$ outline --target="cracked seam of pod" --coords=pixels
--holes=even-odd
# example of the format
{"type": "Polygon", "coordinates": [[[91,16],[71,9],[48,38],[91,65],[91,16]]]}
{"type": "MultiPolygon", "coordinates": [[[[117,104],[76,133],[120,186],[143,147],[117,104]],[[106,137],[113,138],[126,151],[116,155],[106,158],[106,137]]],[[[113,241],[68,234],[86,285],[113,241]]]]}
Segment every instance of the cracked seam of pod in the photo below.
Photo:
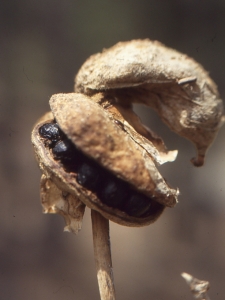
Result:
{"type": "Polygon", "coordinates": [[[146,40],[134,40],[127,42],[121,42],[108,49],[104,49],[102,53],[98,53],[90,57],[81,67],[75,79],[75,92],[91,95],[100,92],[105,93],[115,99],[115,103],[123,105],[129,103],[142,103],[155,109],[162,120],[168,125],[171,130],[193,142],[197,149],[197,157],[192,159],[192,163],[196,166],[203,165],[206,152],[213,141],[219,129],[225,120],[223,113],[223,104],[216,85],[201,65],[191,58],[186,55],[165,46],[157,41],[146,40]]]}
{"type": "Polygon", "coordinates": [[[144,148],[140,146],[131,138],[129,134],[116,124],[109,113],[96,103],[90,97],[80,94],[73,93],[69,94],[61,94],[53,95],[50,100],[51,113],[46,114],[35,126],[32,133],[32,140],[39,165],[44,175],[41,184],[42,202],[45,212],[56,212],[61,213],[64,217],[67,225],[66,230],[78,232],[81,227],[82,218],[85,205],[92,209],[96,210],[110,220],[122,225],[131,226],[144,226],[150,224],[156,220],[162,212],[165,206],[172,207],[177,203],[178,190],[170,188],[158,171],[154,163],[154,158],[150,156],[144,148]],[[148,198],[151,204],[144,214],[140,216],[129,215],[127,211],[116,207],[112,207],[102,202],[100,195],[84,187],[77,182],[77,171],[72,170],[68,171],[60,161],[55,160],[52,149],[43,137],[40,136],[39,131],[43,124],[56,122],[68,140],[91,161],[100,166],[102,172],[111,176],[121,183],[127,185],[130,193],[148,198]],[[78,225],[72,222],[77,219],[78,225]],[[57,195],[55,203],[53,195],[57,195]],[[69,207],[72,202],[74,207],[69,207]],[[70,204],[67,200],[70,196],[70,204]],[[77,207],[79,209],[76,214],[77,207]],[[69,217],[65,217],[69,213],[69,217]]]}

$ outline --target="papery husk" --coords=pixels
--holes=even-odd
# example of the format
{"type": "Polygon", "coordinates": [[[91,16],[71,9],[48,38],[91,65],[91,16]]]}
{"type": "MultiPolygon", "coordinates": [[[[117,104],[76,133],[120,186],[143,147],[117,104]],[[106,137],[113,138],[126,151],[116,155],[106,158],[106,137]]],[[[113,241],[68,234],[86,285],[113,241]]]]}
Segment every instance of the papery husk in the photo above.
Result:
{"type": "Polygon", "coordinates": [[[81,229],[82,225],[83,217],[85,209],[85,206],[76,195],[67,192],[60,189],[52,180],[52,179],[47,177],[43,174],[41,178],[41,183],[40,181],[41,188],[40,192],[41,196],[41,202],[43,209],[43,213],[51,213],[55,214],[56,213],[62,215],[65,221],[66,225],[64,228],[64,231],[72,232],[78,234],[81,229]]]}
{"type": "Polygon", "coordinates": [[[111,96],[118,105],[123,105],[129,103],[142,103],[155,109],[161,118],[170,128],[178,134],[188,139],[194,143],[197,149],[197,157],[191,160],[195,166],[199,166],[203,165],[206,152],[213,141],[219,129],[225,120],[223,113],[223,105],[216,85],[201,65],[186,55],[165,46],[159,42],[147,40],[135,40],[127,42],[121,42],[110,48],[102,52],[91,56],[83,65],[79,71],[75,79],[75,92],[91,95],[101,92],[106,93],[111,96]]]}

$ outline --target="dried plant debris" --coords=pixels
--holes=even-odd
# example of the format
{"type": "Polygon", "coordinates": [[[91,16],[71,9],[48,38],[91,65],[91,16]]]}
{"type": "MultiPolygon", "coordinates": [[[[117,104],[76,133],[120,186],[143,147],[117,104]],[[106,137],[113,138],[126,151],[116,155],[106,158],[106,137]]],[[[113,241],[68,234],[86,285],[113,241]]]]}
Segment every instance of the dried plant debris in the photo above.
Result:
{"type": "Polygon", "coordinates": [[[121,42],[110,48],[102,52],[91,56],[83,65],[77,75],[75,81],[75,92],[91,95],[101,92],[108,95],[108,100],[111,96],[111,102],[121,106],[128,106],[132,103],[142,103],[155,109],[163,121],[175,132],[193,142],[197,149],[197,158],[192,159],[193,164],[197,166],[203,165],[206,152],[213,141],[220,127],[224,121],[223,112],[223,105],[218,92],[216,85],[202,66],[186,55],[166,47],[162,44],[156,41],[145,40],[135,40],[128,42],[121,42]]]}
{"type": "Polygon", "coordinates": [[[78,197],[60,189],[57,186],[50,178],[48,178],[43,174],[41,178],[41,202],[43,207],[44,213],[57,213],[63,216],[65,220],[66,224],[64,231],[72,232],[76,234],[80,231],[82,224],[83,217],[85,209],[85,205],[80,201],[78,197]]]}
{"type": "Polygon", "coordinates": [[[202,300],[210,300],[210,299],[207,293],[210,287],[210,283],[207,281],[200,280],[187,273],[183,272],[181,275],[185,280],[187,284],[188,284],[195,299],[202,300]]]}

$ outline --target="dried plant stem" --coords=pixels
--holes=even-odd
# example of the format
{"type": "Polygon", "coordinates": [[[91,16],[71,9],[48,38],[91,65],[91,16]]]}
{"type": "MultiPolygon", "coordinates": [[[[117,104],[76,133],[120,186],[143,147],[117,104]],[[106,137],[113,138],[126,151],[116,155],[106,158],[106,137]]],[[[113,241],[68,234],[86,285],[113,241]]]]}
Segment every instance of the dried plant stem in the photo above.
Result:
{"type": "Polygon", "coordinates": [[[99,212],[93,210],[91,211],[92,221],[93,239],[94,251],[95,261],[97,273],[97,276],[99,288],[101,300],[115,300],[115,292],[112,267],[111,251],[110,247],[109,224],[109,220],[104,218],[99,212]]]}

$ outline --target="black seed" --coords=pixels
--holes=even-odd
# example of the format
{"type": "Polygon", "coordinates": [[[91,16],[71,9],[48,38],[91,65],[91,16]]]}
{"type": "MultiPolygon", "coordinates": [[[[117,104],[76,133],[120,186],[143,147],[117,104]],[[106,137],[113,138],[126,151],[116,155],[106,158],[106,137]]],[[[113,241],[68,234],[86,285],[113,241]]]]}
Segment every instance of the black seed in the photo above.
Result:
{"type": "Polygon", "coordinates": [[[114,177],[108,172],[90,160],[79,150],[76,147],[71,141],[65,138],[65,134],[62,132],[57,123],[47,123],[39,128],[39,132],[40,136],[51,141],[52,152],[56,160],[59,160],[63,163],[66,170],[77,172],[77,182],[84,187],[92,191],[96,192],[103,203],[111,207],[119,209],[126,212],[129,216],[139,217],[143,216],[148,212],[151,205],[151,201],[147,196],[137,193],[130,195],[131,191],[129,185],[121,180],[114,177]]]}
{"type": "Polygon", "coordinates": [[[75,148],[72,143],[68,140],[63,140],[65,141],[60,141],[53,147],[52,151],[55,159],[57,160],[68,161],[72,161],[72,159],[74,155],[74,148],[75,148]]]}
{"type": "Polygon", "coordinates": [[[97,189],[100,183],[100,174],[101,172],[100,167],[99,167],[96,165],[84,162],[78,169],[77,181],[78,183],[86,188],[91,190],[94,191],[97,189]]]}
{"type": "Polygon", "coordinates": [[[127,198],[129,193],[129,189],[127,184],[121,181],[116,179],[111,178],[107,180],[104,186],[101,191],[100,196],[101,201],[108,206],[120,209],[122,208],[127,198]]]}
{"type": "Polygon", "coordinates": [[[39,133],[41,136],[42,137],[47,139],[54,143],[55,142],[59,141],[62,138],[63,134],[59,127],[57,123],[47,123],[45,124],[39,128],[39,133]]]}
{"type": "Polygon", "coordinates": [[[151,200],[146,196],[141,194],[135,193],[129,198],[125,205],[124,210],[128,215],[136,217],[140,217],[144,215],[149,209],[151,205],[151,200]]]}

